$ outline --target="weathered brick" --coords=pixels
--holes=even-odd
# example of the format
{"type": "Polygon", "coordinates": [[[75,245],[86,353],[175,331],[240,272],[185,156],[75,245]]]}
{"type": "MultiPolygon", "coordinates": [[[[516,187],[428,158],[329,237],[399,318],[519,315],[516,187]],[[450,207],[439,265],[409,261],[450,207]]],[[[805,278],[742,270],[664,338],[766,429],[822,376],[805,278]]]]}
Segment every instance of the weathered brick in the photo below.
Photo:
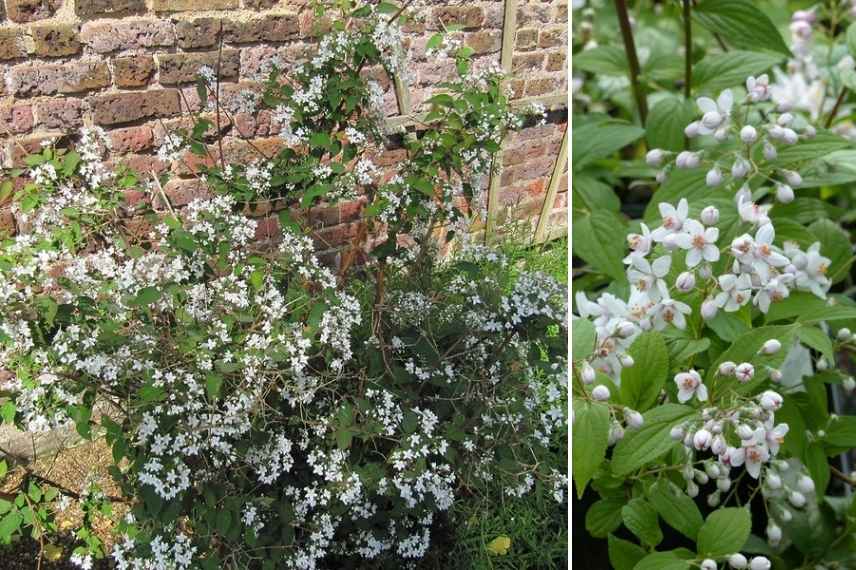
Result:
{"type": "Polygon", "coordinates": [[[264,241],[273,240],[281,237],[281,230],[278,218],[274,216],[269,216],[257,220],[257,224],[256,228],[255,237],[256,241],[264,241]]]}
{"type": "Polygon", "coordinates": [[[106,63],[96,61],[59,65],[22,65],[14,67],[10,70],[11,86],[13,93],[18,96],[29,97],[43,95],[79,93],[109,86],[110,82],[109,70],[106,63]]]}
{"type": "Polygon", "coordinates": [[[557,89],[557,80],[553,78],[538,78],[536,79],[527,80],[525,90],[525,96],[537,96],[547,94],[557,89]]]}
{"type": "Polygon", "coordinates": [[[178,20],[175,24],[175,30],[177,45],[183,49],[204,48],[216,46],[221,23],[221,18],[203,17],[186,20],[178,20]]]}
{"type": "Polygon", "coordinates": [[[546,48],[556,47],[566,45],[567,41],[567,28],[564,26],[552,26],[541,29],[539,35],[539,47],[546,48]]]}
{"type": "Polygon", "coordinates": [[[564,51],[557,52],[553,52],[548,54],[546,63],[544,68],[548,71],[561,71],[566,69],[566,55],[564,51]]]}
{"type": "Polygon", "coordinates": [[[568,5],[565,1],[554,5],[554,15],[553,20],[554,22],[561,23],[567,26],[569,24],[568,13],[568,5]]]}
{"type": "Polygon", "coordinates": [[[14,167],[24,166],[24,159],[31,154],[40,152],[43,144],[51,143],[59,146],[63,146],[63,133],[42,133],[44,134],[33,135],[17,138],[14,142],[10,140],[10,145],[8,153],[11,159],[11,165],[14,167]]]}
{"type": "MultiPolygon", "coordinates": [[[[207,198],[212,196],[211,191],[205,183],[197,179],[174,179],[168,181],[164,187],[164,191],[173,207],[178,207],[186,205],[196,198],[207,198]]],[[[157,198],[154,202],[158,203],[157,198]]]]}
{"type": "Polygon", "coordinates": [[[83,18],[102,17],[108,17],[115,18],[145,13],[146,9],[145,0],[77,0],[75,3],[75,11],[77,15],[83,18]]]}
{"type": "Polygon", "coordinates": [[[142,19],[129,19],[127,20],[97,21],[86,22],[82,27],[80,35],[81,41],[89,46],[98,53],[107,53],[118,50],[161,47],[167,47],[175,45],[175,36],[170,22],[162,20],[142,19]]]}
{"type": "Polygon", "coordinates": [[[113,60],[113,70],[115,82],[118,87],[137,87],[147,85],[155,74],[155,65],[153,57],[146,55],[137,56],[117,58],[113,60]]]}
{"type": "Polygon", "coordinates": [[[536,71],[541,69],[546,55],[542,52],[534,52],[536,53],[515,54],[512,59],[512,68],[514,73],[536,71]]]}
{"type": "Polygon", "coordinates": [[[280,0],[244,0],[244,7],[250,9],[263,10],[272,8],[278,4],[280,0]]]}
{"type": "Polygon", "coordinates": [[[40,126],[53,129],[66,130],[75,129],[83,125],[83,117],[86,107],[82,100],[75,98],[66,98],[62,97],[36,102],[34,105],[36,120],[36,124],[40,126]]]}
{"type": "Polygon", "coordinates": [[[78,36],[78,29],[76,25],[66,24],[45,24],[43,25],[33,26],[30,30],[34,44],[34,51],[35,55],[47,57],[58,57],[76,54],[81,51],[81,46],[78,36]]]}
{"type": "Polygon", "coordinates": [[[103,95],[92,98],[92,106],[94,110],[94,119],[97,124],[110,125],[157,117],[162,117],[177,114],[180,109],[179,96],[177,91],[172,89],[137,92],[103,95]]]}
{"type": "Polygon", "coordinates": [[[525,80],[521,79],[513,79],[509,81],[508,85],[511,91],[511,98],[513,99],[522,98],[525,88],[525,80]]]}
{"type": "Polygon", "coordinates": [[[441,6],[433,9],[432,15],[435,28],[443,29],[444,26],[457,25],[465,28],[477,28],[481,26],[484,21],[484,13],[481,7],[477,6],[441,6]]]}
{"type": "Polygon", "coordinates": [[[517,165],[527,161],[545,155],[547,148],[547,144],[536,139],[531,141],[525,141],[524,144],[514,146],[510,148],[503,153],[503,165],[508,166],[517,165]]]}
{"type": "Polygon", "coordinates": [[[144,173],[153,173],[160,174],[164,172],[168,169],[169,165],[151,154],[130,154],[108,161],[107,167],[119,166],[123,166],[135,172],[144,173]]]}
{"type": "Polygon", "coordinates": [[[10,20],[20,23],[30,22],[52,17],[62,4],[62,0],[6,0],[7,14],[10,20]]]}
{"type": "Polygon", "coordinates": [[[216,70],[219,59],[219,75],[221,80],[237,80],[240,64],[240,50],[224,49],[221,55],[218,51],[202,53],[158,54],[159,82],[165,85],[170,85],[195,81],[200,68],[206,66],[216,70]]]}
{"type": "Polygon", "coordinates": [[[238,8],[238,0],[152,0],[152,9],[157,12],[171,12],[213,10],[226,10],[238,8]]]}
{"type": "Polygon", "coordinates": [[[4,28],[0,30],[0,60],[7,60],[19,58],[26,56],[26,51],[23,42],[23,36],[20,30],[12,28],[4,28]]]}
{"type": "Polygon", "coordinates": [[[544,156],[526,162],[520,165],[510,168],[504,170],[501,178],[501,186],[507,186],[521,181],[525,181],[544,176],[549,175],[555,163],[555,157],[549,156],[544,156]]]}
{"type": "Polygon", "coordinates": [[[109,132],[109,136],[111,143],[111,150],[116,153],[123,154],[140,152],[151,149],[153,145],[153,135],[152,128],[147,125],[141,125],[113,130],[109,132]]]}
{"type": "Polygon", "coordinates": [[[476,55],[498,52],[501,48],[502,40],[502,33],[499,31],[482,30],[467,35],[465,44],[473,49],[476,55]]]}
{"type": "Polygon", "coordinates": [[[549,23],[551,19],[550,16],[550,7],[542,5],[534,4],[523,4],[518,8],[517,17],[518,26],[526,26],[528,25],[537,26],[538,24],[549,23]]]}
{"type": "Polygon", "coordinates": [[[516,38],[516,49],[522,51],[526,51],[534,49],[537,47],[538,39],[538,29],[534,28],[517,29],[516,38]]]}
{"type": "Polygon", "coordinates": [[[9,236],[16,234],[16,224],[14,216],[9,208],[2,208],[0,211],[0,235],[9,236]]]}
{"type": "Polygon", "coordinates": [[[20,105],[5,105],[0,108],[0,136],[6,136],[10,134],[19,134],[29,132],[32,128],[34,123],[32,109],[30,105],[20,105]]]}
{"type": "Polygon", "coordinates": [[[361,223],[358,222],[354,223],[341,224],[331,227],[321,229],[311,234],[315,247],[319,250],[325,250],[340,246],[354,239],[359,231],[361,223]]]}
{"type": "Polygon", "coordinates": [[[269,14],[267,15],[246,20],[224,22],[224,41],[231,43],[268,42],[282,42],[294,39],[299,35],[299,22],[296,14],[269,14]]]}

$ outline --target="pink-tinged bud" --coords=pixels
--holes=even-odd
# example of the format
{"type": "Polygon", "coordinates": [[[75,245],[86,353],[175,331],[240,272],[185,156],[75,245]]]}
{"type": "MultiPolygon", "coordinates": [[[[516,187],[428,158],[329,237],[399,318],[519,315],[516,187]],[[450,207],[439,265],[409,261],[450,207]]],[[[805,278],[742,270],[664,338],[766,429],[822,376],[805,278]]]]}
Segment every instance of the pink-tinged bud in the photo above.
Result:
{"type": "Polygon", "coordinates": [[[712,435],[709,431],[705,429],[701,429],[696,432],[693,437],[693,445],[695,449],[700,450],[707,449],[710,444],[712,439],[712,435]]]}
{"type": "Polygon", "coordinates": [[[700,219],[702,223],[709,226],[714,225],[719,222],[720,216],[719,211],[716,207],[712,206],[706,206],[702,211],[700,215],[700,219]]]}
{"type": "Polygon", "coordinates": [[[740,137],[743,142],[747,144],[751,144],[757,141],[758,136],[757,131],[754,127],[750,125],[746,125],[741,129],[740,133],[740,137]]]}
{"type": "Polygon", "coordinates": [[[691,291],[695,286],[696,282],[694,274],[691,272],[687,271],[681,273],[676,280],[676,288],[681,292],[686,293],[691,291]]]}
{"type": "Polygon", "coordinates": [[[718,311],[718,307],[714,300],[708,299],[702,303],[701,308],[701,315],[704,320],[709,320],[713,319],[716,315],[718,311]]]}
{"type": "Polygon", "coordinates": [[[782,379],[783,375],[781,371],[777,369],[771,368],[769,370],[769,377],[771,381],[775,383],[779,383],[782,379]]]}
{"type": "Polygon", "coordinates": [[[582,366],[581,376],[584,383],[586,384],[590,384],[594,382],[596,378],[596,373],[594,369],[588,362],[584,362],[582,366]]]}
{"type": "Polygon", "coordinates": [[[782,346],[780,341],[776,339],[768,339],[763,345],[760,352],[767,355],[772,355],[776,353],[780,350],[782,346]]]}
{"type": "Polygon", "coordinates": [[[715,436],[711,446],[711,450],[714,454],[719,455],[723,454],[727,449],[727,443],[725,439],[721,435],[715,436]]]}
{"type": "Polygon", "coordinates": [[[783,402],[782,396],[776,392],[769,390],[761,394],[759,402],[762,408],[768,411],[775,411],[779,409],[783,402]]]}
{"type": "Polygon", "coordinates": [[[649,166],[654,167],[660,167],[662,164],[665,157],[665,152],[661,149],[651,149],[646,155],[646,162],[649,166]]]}
{"type": "Polygon", "coordinates": [[[592,397],[596,400],[600,401],[604,401],[608,400],[610,396],[610,392],[608,388],[603,385],[597,385],[592,391],[592,397]]]}
{"type": "Polygon", "coordinates": [[[750,363],[742,363],[736,367],[735,371],[735,375],[738,381],[742,383],[745,383],[751,380],[754,376],[754,366],[750,363]]]}
{"type": "Polygon", "coordinates": [[[718,369],[718,373],[723,376],[730,376],[735,374],[737,366],[734,362],[728,361],[721,363],[718,369]]]}

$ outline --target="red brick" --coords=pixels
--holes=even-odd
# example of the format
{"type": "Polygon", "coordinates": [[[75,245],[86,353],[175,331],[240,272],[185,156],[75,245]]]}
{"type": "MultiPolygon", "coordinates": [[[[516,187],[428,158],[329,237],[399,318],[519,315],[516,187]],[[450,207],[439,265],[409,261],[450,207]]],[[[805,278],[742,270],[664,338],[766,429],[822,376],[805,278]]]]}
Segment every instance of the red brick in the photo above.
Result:
{"type": "Polygon", "coordinates": [[[299,22],[296,14],[269,14],[264,16],[245,20],[224,22],[224,41],[230,43],[271,42],[283,42],[295,39],[299,33],[299,22]]]}
{"type": "Polygon", "coordinates": [[[179,96],[177,90],[160,90],[103,95],[92,98],[92,106],[94,110],[94,121],[101,125],[110,125],[157,117],[162,117],[177,114],[180,110],[179,96]]]}
{"type": "Polygon", "coordinates": [[[559,25],[561,26],[552,26],[545,28],[541,28],[539,35],[539,47],[544,48],[549,48],[563,46],[567,44],[567,27],[559,25]]]}
{"type": "Polygon", "coordinates": [[[145,55],[117,58],[113,62],[113,70],[115,82],[118,87],[138,87],[147,85],[153,77],[155,72],[155,65],[154,60],[151,56],[145,55]]]}
{"type": "Polygon", "coordinates": [[[538,53],[515,54],[512,59],[512,69],[514,73],[538,71],[542,69],[545,58],[545,54],[542,52],[536,52],[538,53]]]}
{"type": "Polygon", "coordinates": [[[476,55],[498,52],[501,48],[502,38],[502,33],[498,31],[481,30],[467,35],[465,44],[473,49],[476,55]]]}
{"type": "Polygon", "coordinates": [[[76,0],[75,5],[75,11],[77,15],[83,18],[102,17],[116,18],[145,13],[146,9],[145,0],[76,0]]]}
{"type": "Polygon", "coordinates": [[[506,186],[544,176],[550,174],[555,162],[555,157],[541,157],[511,168],[505,169],[502,174],[501,185],[506,186]]]}
{"type": "Polygon", "coordinates": [[[216,71],[219,59],[219,76],[221,80],[237,80],[240,63],[240,51],[232,49],[224,49],[221,54],[217,51],[201,53],[157,54],[160,84],[171,85],[182,83],[194,82],[197,78],[199,70],[206,65],[216,71]]]}
{"type": "Polygon", "coordinates": [[[110,85],[109,71],[106,63],[94,61],[57,65],[21,65],[12,68],[9,72],[12,91],[16,96],[29,97],[43,95],[79,93],[90,90],[99,89],[110,85]]]}
{"type": "Polygon", "coordinates": [[[30,105],[19,104],[17,105],[7,105],[0,107],[0,136],[5,136],[9,134],[20,134],[28,132],[32,130],[34,122],[32,108],[30,105]]]}
{"type": "Polygon", "coordinates": [[[538,43],[538,29],[534,28],[528,28],[524,29],[519,29],[516,34],[516,50],[523,51],[528,51],[536,48],[538,43]]]}
{"type": "Polygon", "coordinates": [[[256,240],[261,241],[275,240],[281,236],[281,230],[278,218],[279,217],[272,216],[263,218],[257,220],[257,223],[255,236],[256,240]]]}
{"type": "Polygon", "coordinates": [[[185,49],[213,47],[217,45],[221,21],[221,18],[204,17],[192,19],[176,21],[175,26],[176,41],[178,46],[185,49]]]}
{"type": "Polygon", "coordinates": [[[434,29],[443,29],[451,25],[457,25],[466,28],[477,28],[481,26],[484,21],[484,13],[481,7],[475,6],[443,6],[436,7],[432,10],[434,29]]]}
{"type": "Polygon", "coordinates": [[[62,0],[6,0],[7,14],[10,20],[20,23],[30,22],[52,17],[62,4],[62,0]]]}
{"type": "Polygon", "coordinates": [[[12,166],[17,167],[24,166],[23,159],[27,156],[41,151],[43,143],[49,142],[57,144],[61,141],[63,135],[60,133],[44,133],[46,134],[32,135],[16,139],[14,142],[10,142],[10,151],[12,166]]]}
{"type": "Polygon", "coordinates": [[[126,20],[96,21],[87,22],[83,25],[80,34],[81,41],[89,46],[98,53],[107,53],[118,50],[174,46],[175,42],[175,35],[170,22],[162,20],[142,19],[128,19],[126,20]]]}
{"type": "Polygon", "coordinates": [[[115,158],[108,162],[108,167],[123,166],[135,172],[143,174],[155,173],[160,174],[164,172],[168,169],[169,165],[155,156],[151,155],[135,155],[131,154],[115,158]]]}
{"type": "Polygon", "coordinates": [[[538,24],[549,23],[551,19],[549,6],[538,5],[529,3],[522,5],[518,8],[517,17],[518,26],[523,26],[530,25],[537,26],[538,24]]]}
{"type": "Polygon", "coordinates": [[[115,153],[122,154],[131,153],[135,153],[151,149],[153,144],[153,135],[151,127],[147,125],[142,125],[112,130],[108,133],[111,143],[111,150],[115,153]]]}
{"type": "Polygon", "coordinates": [[[566,27],[569,23],[568,12],[568,5],[566,2],[562,2],[555,5],[554,10],[553,22],[564,24],[566,27]]]}
{"type": "MultiPolygon", "coordinates": [[[[207,185],[199,179],[181,179],[173,178],[167,182],[164,187],[164,191],[173,207],[178,207],[183,206],[198,198],[210,198],[212,195],[207,185]]],[[[157,198],[154,202],[158,203],[161,201],[157,198]]]]}
{"type": "Polygon", "coordinates": [[[215,10],[226,10],[238,8],[238,0],[152,0],[152,9],[157,12],[173,12],[192,11],[215,10]]]}
{"type": "Polygon", "coordinates": [[[12,28],[4,28],[0,30],[0,60],[9,60],[24,57],[27,55],[24,47],[23,36],[20,30],[12,28]]]}
{"type": "Polygon", "coordinates": [[[59,57],[76,54],[81,51],[81,46],[78,36],[78,29],[76,25],[62,24],[47,24],[30,27],[30,30],[34,44],[34,51],[35,55],[47,57],[59,57]]]}
{"type": "Polygon", "coordinates": [[[324,228],[312,233],[311,236],[317,250],[324,250],[340,246],[355,238],[360,228],[361,222],[341,224],[332,227],[324,228]]]}
{"type": "Polygon", "coordinates": [[[557,52],[553,52],[548,54],[546,63],[545,68],[548,71],[561,71],[566,69],[566,55],[564,51],[557,52]]]}
{"type": "Polygon", "coordinates": [[[244,0],[244,7],[249,9],[262,10],[273,8],[275,6],[279,3],[279,0],[244,0]]]}
{"type": "Polygon", "coordinates": [[[546,153],[547,147],[547,143],[535,140],[525,142],[521,145],[516,145],[510,148],[503,153],[503,165],[510,166],[520,164],[534,158],[542,156],[546,153]]]}
{"type": "Polygon", "coordinates": [[[8,208],[0,209],[0,235],[11,236],[16,233],[16,224],[14,216],[8,208]]]}
{"type": "Polygon", "coordinates": [[[62,97],[36,102],[34,105],[36,122],[39,126],[53,129],[66,130],[71,130],[82,126],[85,107],[84,103],[80,99],[62,97]]]}

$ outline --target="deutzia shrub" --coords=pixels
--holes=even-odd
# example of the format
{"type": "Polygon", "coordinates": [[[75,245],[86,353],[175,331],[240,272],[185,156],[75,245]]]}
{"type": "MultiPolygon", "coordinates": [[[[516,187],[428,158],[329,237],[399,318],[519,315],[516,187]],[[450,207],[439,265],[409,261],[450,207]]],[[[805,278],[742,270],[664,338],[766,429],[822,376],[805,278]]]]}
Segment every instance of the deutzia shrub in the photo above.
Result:
{"type": "MultiPolygon", "coordinates": [[[[360,72],[379,65],[392,75],[402,70],[398,8],[384,4],[347,7],[319,42],[317,53],[287,76],[273,70],[261,102],[273,109],[287,147],[248,165],[228,164],[209,135],[213,122],[200,114],[191,130],[170,132],[158,155],[182,161],[187,151],[212,158],[199,175],[212,192],[174,209],[160,179],[106,169],[104,136],[99,130],[85,129],[75,151],[47,148],[27,159],[29,182],[13,193],[19,232],[0,243],[0,366],[12,373],[2,419],[32,433],[74,427],[83,438],[106,438],[115,461],[110,471],[123,496],[110,498],[89,483],[78,493],[23,467],[22,491],[5,509],[0,534],[5,541],[24,532],[38,539],[55,530],[57,506],[75,499],[86,513],[69,561],[84,569],[108,555],[119,569],[395,567],[412,566],[431,548],[433,533],[455,501],[491,483],[515,498],[545,488],[563,509],[566,485],[567,303],[565,290],[546,275],[521,273],[501,255],[468,243],[443,259],[437,253],[469,219],[504,134],[524,120],[511,111],[495,69],[473,69],[465,47],[454,51],[459,77],[428,102],[425,133],[405,143],[409,156],[387,177],[370,158],[388,144],[378,119],[382,114],[380,89],[360,72]],[[300,217],[283,209],[280,230],[263,243],[256,240],[257,221],[245,212],[258,201],[279,199],[304,209],[323,199],[327,204],[361,195],[368,197],[366,230],[348,251],[364,253],[365,265],[344,264],[337,275],[320,261],[300,217]],[[97,513],[110,514],[112,504],[122,504],[112,548],[108,550],[92,529],[97,513]],[[134,204],[129,200],[145,183],[147,200],[134,204]]],[[[238,112],[222,102],[214,69],[202,71],[197,93],[216,115],[238,112]]]]}

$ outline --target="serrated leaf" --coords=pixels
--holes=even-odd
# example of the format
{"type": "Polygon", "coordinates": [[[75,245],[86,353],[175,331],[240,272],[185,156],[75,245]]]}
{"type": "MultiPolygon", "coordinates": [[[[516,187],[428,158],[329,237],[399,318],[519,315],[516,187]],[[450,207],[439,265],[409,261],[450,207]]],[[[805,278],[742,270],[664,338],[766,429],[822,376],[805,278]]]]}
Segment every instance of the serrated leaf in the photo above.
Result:
{"type": "Polygon", "coordinates": [[[644,543],[650,546],[655,546],[662,541],[663,535],[658,522],[658,516],[656,510],[644,499],[636,497],[622,507],[622,518],[625,526],[644,543]]]}
{"type": "Polygon", "coordinates": [[[615,119],[603,118],[598,118],[572,130],[572,166],[575,172],[593,161],[611,156],[615,152],[637,140],[645,134],[645,130],[628,122],[615,119]]]}
{"type": "Polygon", "coordinates": [[[694,102],[675,95],[670,95],[657,102],[652,108],[647,121],[646,137],[650,148],[658,148],[673,151],[683,150],[685,137],[684,130],[688,124],[694,120],[699,113],[694,102]]]}
{"type": "Polygon", "coordinates": [[[625,223],[621,216],[613,212],[605,211],[594,211],[586,215],[575,216],[573,220],[572,237],[574,244],[574,254],[584,260],[595,269],[604,273],[617,280],[625,280],[625,268],[622,260],[625,255],[625,245],[622,239],[615,239],[618,234],[623,238],[625,223]]]}
{"type": "Polygon", "coordinates": [[[649,500],[660,516],[667,524],[691,540],[695,541],[699,531],[704,522],[702,515],[694,501],[675,485],[665,479],[661,479],[650,489],[649,500]]]}
{"type": "Polygon", "coordinates": [[[629,541],[618,538],[611,534],[608,534],[608,554],[610,562],[614,570],[632,570],[639,561],[645,557],[646,553],[645,549],[638,545],[629,541]]]}
{"type": "Polygon", "coordinates": [[[649,409],[655,402],[665,383],[669,368],[668,352],[665,341],[660,333],[650,330],[639,335],[627,351],[634,361],[634,366],[622,368],[620,390],[622,403],[637,411],[643,412],[649,409]]]}
{"type": "Polygon", "coordinates": [[[710,514],[698,533],[697,545],[699,554],[706,557],[714,557],[723,556],[740,551],[748,538],[751,531],[751,515],[748,508],[729,507],[719,509],[710,514]]]}
{"type": "Polygon", "coordinates": [[[571,354],[573,360],[580,360],[588,358],[594,350],[596,339],[596,331],[594,325],[587,319],[580,318],[572,320],[572,350],[571,354]]]}
{"type": "Polygon", "coordinates": [[[780,63],[784,58],[780,55],[761,52],[732,50],[727,52],[708,55],[695,65],[692,80],[699,90],[713,94],[727,88],[743,85],[747,76],[757,76],[766,72],[771,68],[780,63]]]}
{"type": "Polygon", "coordinates": [[[711,32],[719,34],[733,47],[754,50],[771,50],[791,57],[791,52],[775,25],[756,3],[751,0],[706,0],[693,8],[693,17],[711,32]]]}
{"type": "Polygon", "coordinates": [[[609,75],[618,75],[622,76],[627,74],[629,69],[627,62],[626,55],[623,49],[615,46],[599,46],[594,48],[586,50],[574,55],[574,60],[573,64],[576,69],[587,71],[598,74],[609,75]]]}
{"type": "Polygon", "coordinates": [[[594,538],[601,538],[605,537],[620,526],[622,521],[622,508],[625,504],[625,499],[611,497],[610,498],[600,499],[590,506],[585,517],[585,528],[594,538]]]}
{"type": "Polygon", "coordinates": [[[640,429],[626,433],[624,438],[616,445],[612,457],[612,472],[617,476],[622,476],[650,462],[654,462],[676,444],[670,435],[670,430],[675,425],[686,419],[695,412],[693,408],[677,404],[663,404],[643,414],[644,424],[640,429]]]}
{"type": "Polygon", "coordinates": [[[588,482],[604,459],[608,443],[608,436],[610,427],[608,406],[599,402],[591,402],[576,400],[574,404],[575,419],[572,431],[572,458],[573,476],[577,489],[578,495],[581,497],[588,482]]]}

